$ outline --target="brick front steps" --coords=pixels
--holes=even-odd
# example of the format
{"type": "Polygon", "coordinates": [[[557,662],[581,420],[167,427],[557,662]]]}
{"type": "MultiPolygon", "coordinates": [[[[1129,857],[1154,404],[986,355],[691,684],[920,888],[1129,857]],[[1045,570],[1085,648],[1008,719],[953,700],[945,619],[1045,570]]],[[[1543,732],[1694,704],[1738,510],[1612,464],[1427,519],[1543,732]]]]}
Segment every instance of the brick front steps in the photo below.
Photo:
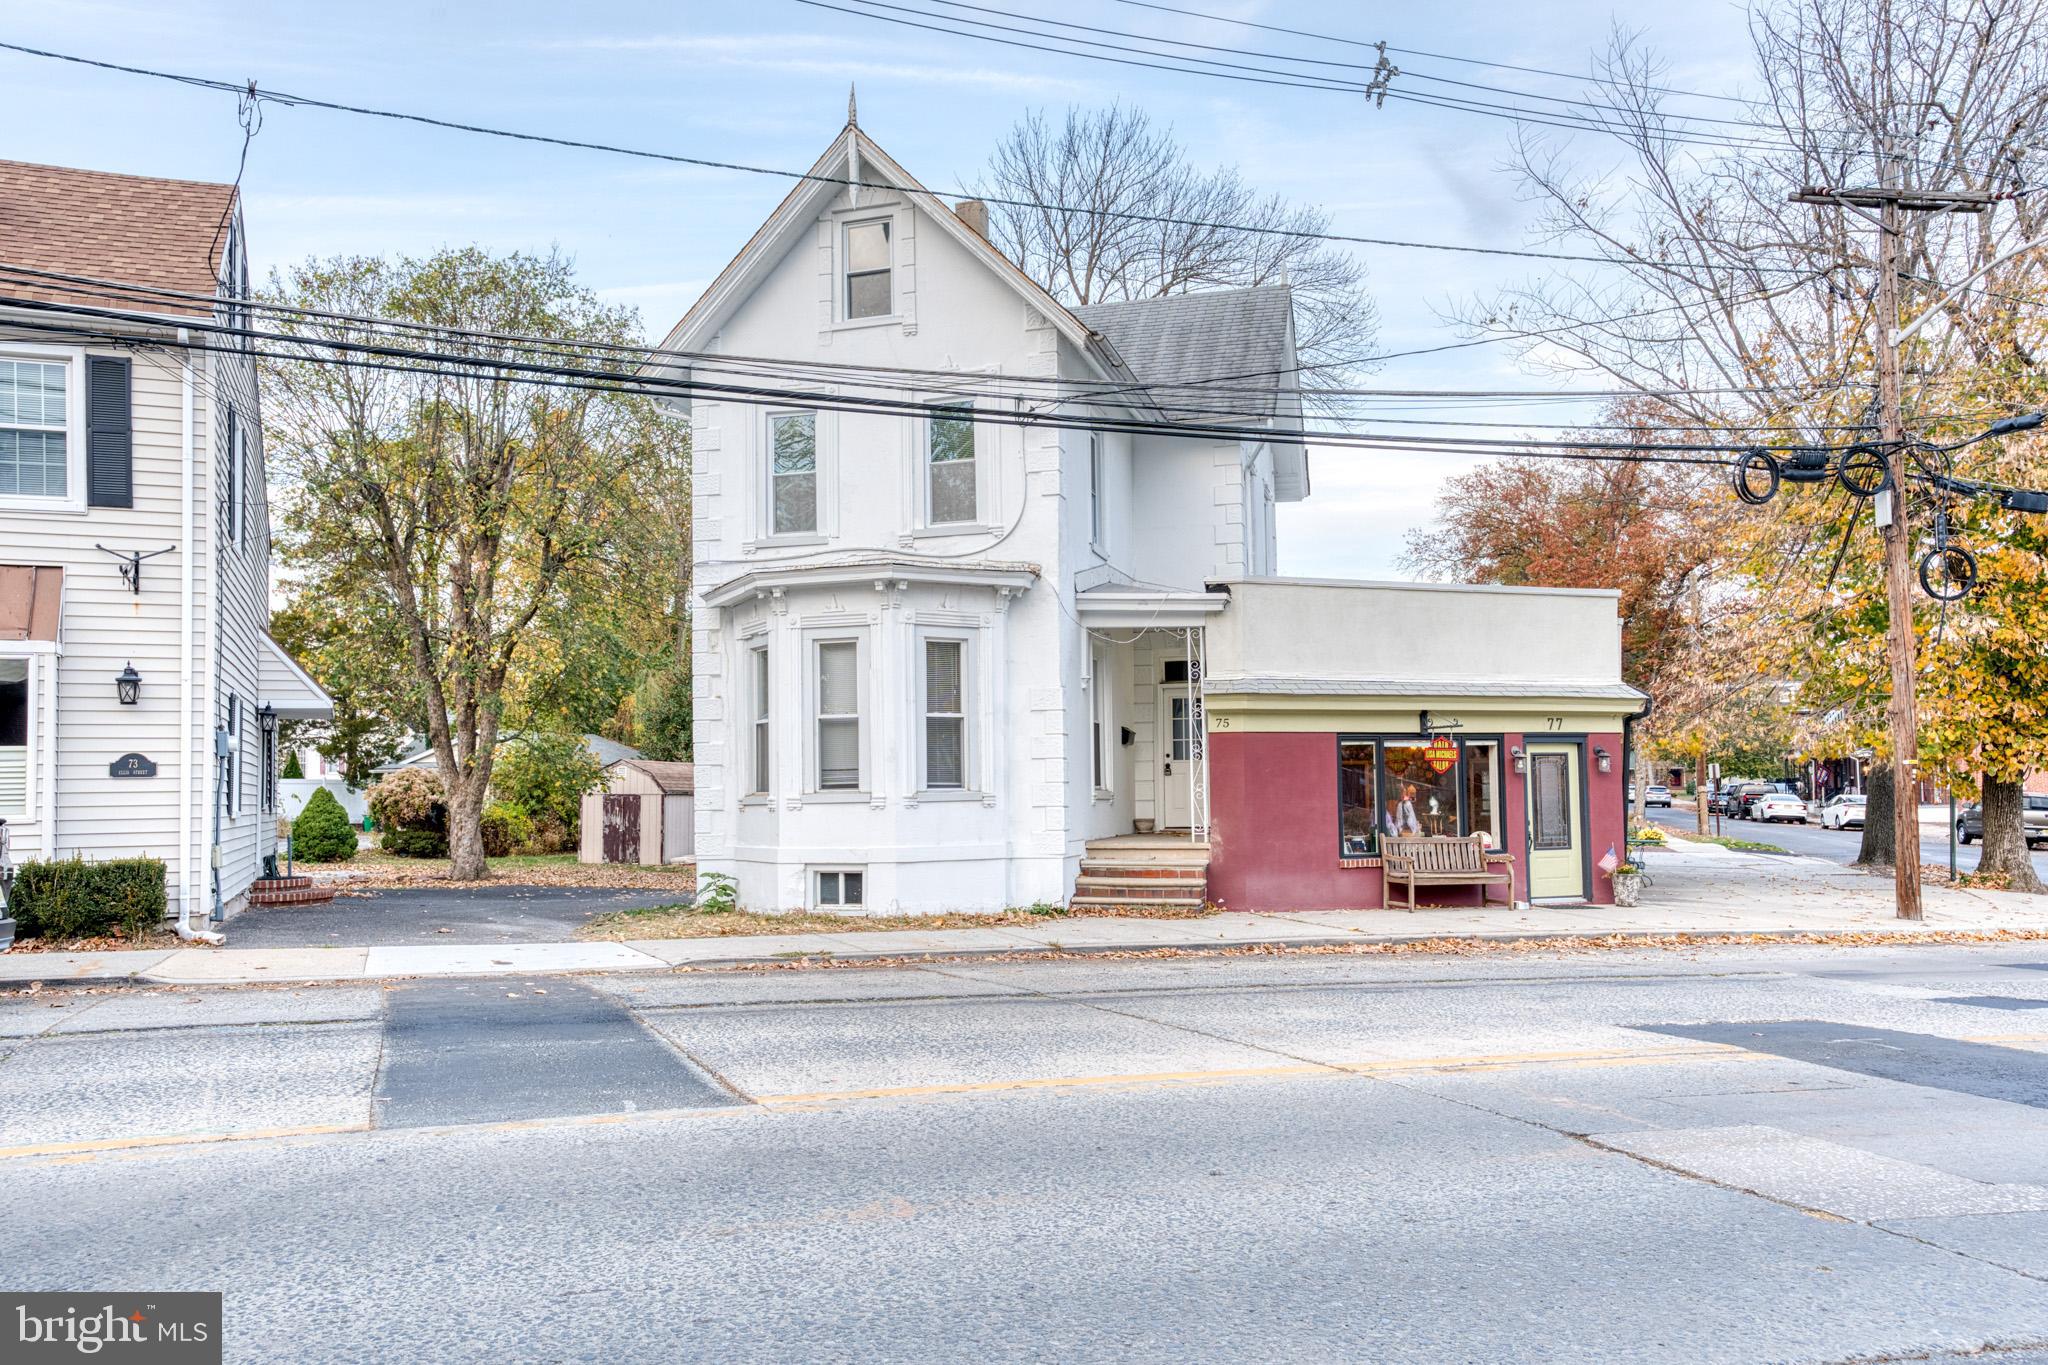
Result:
{"type": "Polygon", "coordinates": [[[1127,836],[1090,842],[1082,860],[1070,908],[1077,913],[1102,912],[1129,906],[1199,910],[1206,902],[1206,873],[1209,857],[1207,845],[1196,845],[1184,836],[1127,836]]]}
{"type": "Polygon", "coordinates": [[[332,884],[317,886],[306,876],[261,878],[252,883],[249,894],[250,904],[254,906],[276,906],[322,904],[333,901],[337,890],[332,884]]]}

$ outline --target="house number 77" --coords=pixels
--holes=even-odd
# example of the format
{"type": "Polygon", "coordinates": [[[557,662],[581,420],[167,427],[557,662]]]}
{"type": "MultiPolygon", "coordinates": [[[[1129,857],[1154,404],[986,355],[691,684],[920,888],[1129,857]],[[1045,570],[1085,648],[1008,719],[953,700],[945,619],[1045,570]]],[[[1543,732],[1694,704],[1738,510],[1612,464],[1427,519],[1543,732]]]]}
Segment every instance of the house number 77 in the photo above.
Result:
{"type": "Polygon", "coordinates": [[[1563,727],[1563,717],[1559,716],[1545,717],[1547,730],[1554,731],[1560,731],[1563,727]]]}

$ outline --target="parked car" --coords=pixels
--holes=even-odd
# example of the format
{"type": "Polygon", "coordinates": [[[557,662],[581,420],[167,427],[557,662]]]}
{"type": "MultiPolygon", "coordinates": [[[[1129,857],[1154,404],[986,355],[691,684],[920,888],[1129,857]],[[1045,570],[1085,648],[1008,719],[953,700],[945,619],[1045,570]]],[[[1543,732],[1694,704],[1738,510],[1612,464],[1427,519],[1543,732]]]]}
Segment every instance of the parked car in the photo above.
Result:
{"type": "Polygon", "coordinates": [[[1761,804],[1768,798],[1775,795],[1788,796],[1799,802],[1803,811],[1804,804],[1790,783],[1779,781],[1746,783],[1741,794],[1737,815],[1742,818],[1756,820],[1765,819],[1760,813],[1761,804]]]}
{"type": "Polygon", "coordinates": [[[1755,806],[1755,819],[1767,823],[1783,821],[1805,824],[1808,818],[1808,809],[1803,799],[1792,793],[1773,791],[1761,796],[1755,806]]]}
{"type": "MultiPolygon", "coordinates": [[[[2025,838],[2030,847],[2048,843],[2048,795],[2030,795],[2023,795],[2023,825],[2025,838]]],[[[1972,803],[1957,816],[1956,833],[1959,842],[1969,844],[1983,838],[1983,825],[1981,803],[1972,803]]]]}
{"type": "Polygon", "coordinates": [[[1709,798],[1708,809],[1711,814],[1730,815],[1734,813],[1732,807],[1741,783],[1733,780],[1724,780],[1714,789],[1709,798]]]}
{"type": "Polygon", "coordinates": [[[1821,810],[1821,823],[1824,828],[1836,829],[1863,828],[1867,799],[1864,795],[1840,794],[1830,799],[1821,810]]]}
{"type": "Polygon", "coordinates": [[[1652,784],[1646,788],[1645,797],[1645,806],[1670,808],[1672,804],[1672,794],[1668,786],[1652,784]]]}

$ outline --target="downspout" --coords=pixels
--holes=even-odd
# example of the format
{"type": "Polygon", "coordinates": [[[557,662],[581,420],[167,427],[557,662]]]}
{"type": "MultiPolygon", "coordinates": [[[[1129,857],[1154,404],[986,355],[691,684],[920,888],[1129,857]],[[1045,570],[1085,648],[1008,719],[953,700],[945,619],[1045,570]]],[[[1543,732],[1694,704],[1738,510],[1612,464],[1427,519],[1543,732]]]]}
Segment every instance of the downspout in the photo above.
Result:
{"type": "Polygon", "coordinates": [[[176,929],[179,939],[221,945],[225,936],[213,931],[193,929],[191,911],[200,893],[200,877],[194,837],[193,800],[195,795],[194,640],[196,613],[195,581],[196,413],[195,358],[188,329],[179,328],[178,339],[184,345],[182,375],[182,431],[180,541],[182,551],[180,593],[179,772],[180,901],[176,929]]]}
{"type": "MultiPolygon", "coordinates": [[[[1623,717],[1623,750],[1624,772],[1626,776],[1625,793],[1633,787],[1641,788],[1639,794],[1646,804],[1648,783],[1637,769],[1633,734],[1636,723],[1647,720],[1654,710],[1654,698],[1646,693],[1641,710],[1623,717]]],[[[1625,794],[1624,835],[1626,839],[1629,818],[1633,812],[1625,794]]],[[[1696,780],[1696,802],[1705,800],[1704,794],[1699,792],[1696,780]]]]}

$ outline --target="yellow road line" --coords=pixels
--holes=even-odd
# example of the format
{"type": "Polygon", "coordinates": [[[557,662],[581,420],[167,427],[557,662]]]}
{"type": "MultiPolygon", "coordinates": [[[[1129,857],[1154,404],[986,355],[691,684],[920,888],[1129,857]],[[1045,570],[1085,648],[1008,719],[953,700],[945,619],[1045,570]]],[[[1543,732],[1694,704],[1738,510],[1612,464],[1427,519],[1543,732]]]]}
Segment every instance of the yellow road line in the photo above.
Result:
{"type": "Polygon", "coordinates": [[[36,1144],[0,1148],[0,1160],[36,1157],[90,1156],[97,1153],[123,1149],[199,1145],[269,1139],[337,1134],[369,1131],[370,1125],[365,1121],[359,1123],[267,1128],[214,1133],[133,1136],[91,1140],[36,1144]]]}

